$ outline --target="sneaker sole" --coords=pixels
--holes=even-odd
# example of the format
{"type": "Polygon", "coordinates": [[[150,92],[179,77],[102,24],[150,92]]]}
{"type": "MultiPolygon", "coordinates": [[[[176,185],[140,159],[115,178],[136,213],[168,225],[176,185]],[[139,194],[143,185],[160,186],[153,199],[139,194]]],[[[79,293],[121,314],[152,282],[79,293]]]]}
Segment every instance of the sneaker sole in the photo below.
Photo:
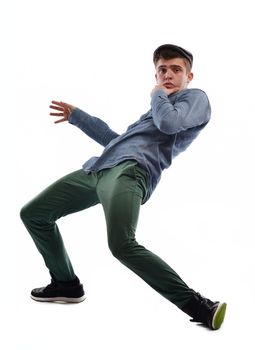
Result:
{"type": "Polygon", "coordinates": [[[218,305],[218,308],[217,308],[212,321],[212,329],[216,330],[220,328],[224,320],[225,315],[226,311],[227,304],[226,303],[222,303],[218,305]]]}
{"type": "Polygon", "coordinates": [[[78,298],[62,297],[54,297],[44,298],[36,297],[32,295],[30,295],[31,298],[36,301],[43,302],[56,302],[73,303],[79,303],[85,300],[87,298],[84,296],[78,298]]]}

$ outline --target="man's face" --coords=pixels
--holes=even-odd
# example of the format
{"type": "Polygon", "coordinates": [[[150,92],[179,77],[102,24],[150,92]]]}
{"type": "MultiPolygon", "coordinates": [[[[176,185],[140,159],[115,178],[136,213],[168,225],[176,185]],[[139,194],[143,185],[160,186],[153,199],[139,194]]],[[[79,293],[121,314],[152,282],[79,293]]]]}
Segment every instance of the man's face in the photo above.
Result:
{"type": "Polygon", "coordinates": [[[156,72],[155,76],[158,85],[161,85],[167,89],[168,95],[181,90],[185,89],[193,78],[193,73],[189,72],[188,74],[184,60],[181,58],[166,59],[160,58],[156,64],[156,72]]]}

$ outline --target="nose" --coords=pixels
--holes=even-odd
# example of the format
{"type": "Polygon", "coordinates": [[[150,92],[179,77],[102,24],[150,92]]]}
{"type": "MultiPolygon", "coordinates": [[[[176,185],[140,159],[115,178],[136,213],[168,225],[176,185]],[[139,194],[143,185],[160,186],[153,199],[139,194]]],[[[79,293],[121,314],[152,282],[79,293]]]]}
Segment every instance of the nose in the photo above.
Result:
{"type": "Polygon", "coordinates": [[[167,78],[172,79],[172,71],[169,69],[167,69],[164,75],[166,80],[167,79],[169,79],[167,78]]]}

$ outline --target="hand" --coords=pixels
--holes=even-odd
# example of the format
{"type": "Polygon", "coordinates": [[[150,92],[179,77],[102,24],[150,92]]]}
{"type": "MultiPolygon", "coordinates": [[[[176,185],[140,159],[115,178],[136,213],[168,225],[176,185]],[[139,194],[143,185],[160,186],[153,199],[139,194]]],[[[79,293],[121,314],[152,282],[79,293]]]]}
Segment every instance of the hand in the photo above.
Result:
{"type": "Polygon", "coordinates": [[[52,105],[48,106],[52,109],[60,111],[60,113],[50,113],[51,116],[62,117],[62,118],[55,121],[54,123],[60,123],[66,121],[68,121],[69,117],[76,107],[73,106],[69,104],[63,102],[51,101],[52,105]]]}
{"type": "Polygon", "coordinates": [[[169,95],[174,92],[173,89],[169,88],[171,89],[166,88],[164,85],[157,84],[159,85],[155,85],[155,86],[151,92],[151,98],[153,94],[153,93],[159,90],[163,90],[167,95],[169,95]]]}

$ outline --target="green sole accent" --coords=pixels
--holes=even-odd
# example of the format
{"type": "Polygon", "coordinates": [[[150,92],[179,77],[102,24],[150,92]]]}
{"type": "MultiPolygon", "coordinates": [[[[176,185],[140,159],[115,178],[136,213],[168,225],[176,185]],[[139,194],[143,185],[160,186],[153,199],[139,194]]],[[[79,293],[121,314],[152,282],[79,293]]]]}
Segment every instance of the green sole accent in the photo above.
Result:
{"type": "Polygon", "coordinates": [[[212,324],[212,328],[215,330],[219,329],[221,326],[224,320],[225,315],[226,311],[227,305],[226,303],[221,303],[219,307],[214,316],[212,324]]]}

